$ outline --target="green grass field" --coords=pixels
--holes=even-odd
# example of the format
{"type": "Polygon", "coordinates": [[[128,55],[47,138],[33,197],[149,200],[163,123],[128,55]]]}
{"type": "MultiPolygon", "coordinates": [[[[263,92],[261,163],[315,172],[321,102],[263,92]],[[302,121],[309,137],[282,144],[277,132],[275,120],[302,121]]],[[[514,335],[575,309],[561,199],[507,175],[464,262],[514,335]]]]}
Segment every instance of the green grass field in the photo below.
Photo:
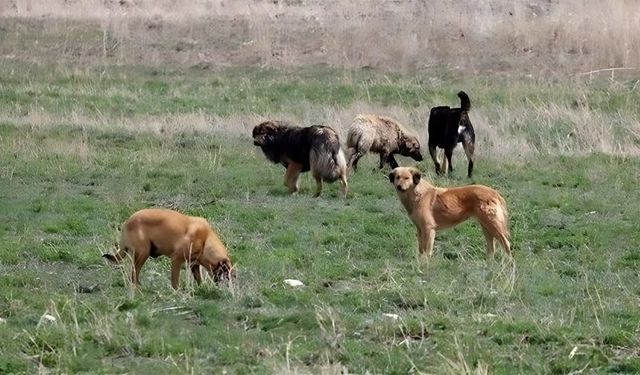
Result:
{"type": "MultiPolygon", "coordinates": [[[[640,163],[636,157],[587,152],[588,148],[565,149],[562,156],[555,153],[556,127],[523,130],[526,122],[508,123],[501,111],[492,115],[491,108],[549,108],[549,103],[570,108],[576,95],[566,82],[511,83],[506,79],[447,79],[434,86],[420,78],[331,71],[217,71],[116,69],[99,72],[3,66],[0,85],[0,195],[0,373],[77,372],[270,373],[365,373],[499,373],[640,372],[639,337],[640,193],[637,187],[640,163]],[[472,221],[437,235],[434,258],[427,267],[417,267],[415,229],[405,214],[384,171],[375,170],[376,156],[365,157],[358,172],[350,177],[350,195],[346,202],[338,197],[338,184],[326,185],[322,198],[312,198],[314,182],[305,174],[300,194],[290,197],[282,183],[283,167],[269,164],[245,131],[212,129],[175,128],[163,133],[118,126],[123,118],[199,113],[232,118],[286,113],[305,118],[301,107],[333,111],[363,99],[382,113],[391,106],[412,110],[454,97],[451,87],[469,87],[476,110],[497,123],[507,140],[522,130],[527,141],[540,141],[535,151],[511,157],[490,152],[500,147],[494,138],[491,147],[479,143],[475,182],[493,186],[505,195],[509,207],[516,272],[505,266],[500,252],[494,261],[485,261],[481,229],[472,221]],[[181,290],[170,289],[168,259],[150,260],[142,271],[140,290],[131,295],[126,282],[126,269],[106,265],[99,256],[114,249],[119,226],[134,210],[158,205],[209,218],[227,245],[237,269],[237,280],[227,289],[208,283],[196,288],[183,272],[181,290]],[[289,277],[304,281],[304,288],[290,288],[282,282],[289,277]],[[77,114],[100,120],[85,127],[77,114]]],[[[636,117],[638,95],[631,83],[600,83],[580,86],[593,119],[636,117]]],[[[458,149],[452,178],[434,177],[430,160],[417,164],[436,185],[465,185],[463,155],[458,149]]],[[[637,142],[620,128],[612,136],[626,144],[637,142]]]]}

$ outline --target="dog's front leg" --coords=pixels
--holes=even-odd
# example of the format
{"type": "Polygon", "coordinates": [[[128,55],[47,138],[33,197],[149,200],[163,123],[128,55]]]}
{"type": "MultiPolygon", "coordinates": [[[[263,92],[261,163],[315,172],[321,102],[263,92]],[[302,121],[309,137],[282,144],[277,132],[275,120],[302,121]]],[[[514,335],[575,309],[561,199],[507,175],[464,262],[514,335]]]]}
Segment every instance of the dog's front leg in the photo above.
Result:
{"type": "Polygon", "coordinates": [[[289,163],[285,175],[284,185],[287,187],[290,193],[294,193],[298,192],[299,188],[299,176],[302,170],[303,165],[296,163],[289,163]]]}
{"type": "Polygon", "coordinates": [[[387,154],[385,152],[381,152],[379,155],[379,169],[383,169],[385,161],[387,157],[387,154]]]}
{"type": "Polygon", "coordinates": [[[183,264],[185,261],[183,252],[177,252],[172,258],[171,265],[171,285],[174,290],[178,290],[180,272],[183,264]]]}
{"type": "Polygon", "coordinates": [[[319,176],[314,176],[314,178],[316,181],[316,191],[314,195],[314,197],[319,197],[321,194],[323,186],[323,182],[321,176],[317,175],[319,176]]]}
{"type": "Polygon", "coordinates": [[[386,159],[391,168],[394,169],[398,167],[399,165],[396,160],[393,154],[389,154],[386,159]]]}
{"type": "Polygon", "coordinates": [[[418,247],[418,251],[416,254],[416,261],[419,265],[421,263],[423,250],[424,246],[422,231],[420,226],[416,225],[417,233],[418,247]]]}
{"type": "Polygon", "coordinates": [[[421,238],[420,254],[422,257],[426,257],[427,259],[431,257],[433,253],[433,248],[435,237],[435,230],[431,227],[425,227],[420,230],[419,234],[421,238]]]}
{"type": "Polygon", "coordinates": [[[435,170],[436,174],[440,174],[441,170],[439,169],[441,168],[437,158],[437,149],[436,145],[429,145],[429,152],[431,157],[433,161],[435,166],[435,170]]]}

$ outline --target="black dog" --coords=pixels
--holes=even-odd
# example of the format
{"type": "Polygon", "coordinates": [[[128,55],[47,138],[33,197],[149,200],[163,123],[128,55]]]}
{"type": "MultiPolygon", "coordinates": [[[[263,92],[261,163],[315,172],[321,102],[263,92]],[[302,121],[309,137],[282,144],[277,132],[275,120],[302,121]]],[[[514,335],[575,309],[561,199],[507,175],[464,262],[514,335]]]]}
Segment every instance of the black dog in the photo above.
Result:
{"type": "Polygon", "coordinates": [[[465,92],[461,91],[457,94],[461,101],[461,108],[451,108],[447,106],[439,106],[431,109],[428,124],[428,146],[431,157],[435,165],[436,174],[445,173],[453,171],[451,158],[454,149],[460,141],[461,142],[468,160],[468,177],[471,178],[474,164],[473,159],[475,144],[475,132],[468,115],[471,105],[468,95],[465,92]],[[436,152],[437,147],[444,149],[445,155],[443,162],[442,169],[437,159],[436,152]]]}
{"type": "Polygon", "coordinates": [[[340,144],[338,135],[331,127],[316,125],[308,127],[296,127],[280,121],[265,121],[254,127],[252,134],[255,145],[260,147],[269,161],[282,164],[286,169],[284,182],[291,193],[296,193],[299,189],[299,177],[301,173],[310,171],[316,181],[317,186],[315,196],[321,195],[323,181],[329,182],[340,181],[342,194],[346,197],[348,187],[347,180],[347,166],[345,156],[340,144]]]}

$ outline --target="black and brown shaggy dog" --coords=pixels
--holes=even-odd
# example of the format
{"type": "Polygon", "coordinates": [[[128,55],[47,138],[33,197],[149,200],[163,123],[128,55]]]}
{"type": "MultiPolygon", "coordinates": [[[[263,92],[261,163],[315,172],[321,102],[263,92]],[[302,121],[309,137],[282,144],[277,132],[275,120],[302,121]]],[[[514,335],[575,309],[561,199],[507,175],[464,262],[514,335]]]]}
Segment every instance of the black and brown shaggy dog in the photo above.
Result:
{"type": "Polygon", "coordinates": [[[380,160],[379,167],[383,168],[385,162],[389,164],[394,169],[398,164],[393,155],[398,154],[412,158],[417,161],[423,160],[420,150],[420,143],[417,137],[409,134],[404,127],[394,120],[390,118],[376,115],[361,115],[357,116],[348,131],[347,143],[349,158],[349,164],[355,171],[357,168],[357,164],[360,158],[370,151],[380,155],[380,160]]]}
{"type": "Polygon", "coordinates": [[[321,194],[323,181],[329,182],[340,181],[342,195],[346,198],[348,189],[347,178],[347,163],[337,133],[330,127],[317,125],[306,127],[295,127],[280,121],[265,121],[254,127],[252,134],[255,145],[260,147],[267,158],[274,163],[281,163],[286,169],[284,183],[292,194],[299,190],[299,179],[300,173],[310,171],[316,181],[317,187],[315,194],[316,198],[321,194]]]}
{"type": "Polygon", "coordinates": [[[471,105],[468,95],[462,91],[457,94],[461,101],[461,108],[451,108],[447,106],[439,106],[431,109],[428,124],[428,146],[431,157],[435,165],[436,174],[444,173],[445,175],[453,170],[452,161],[452,154],[454,149],[458,143],[462,143],[465,152],[468,159],[468,165],[467,176],[471,179],[474,165],[473,157],[475,145],[475,134],[474,129],[468,115],[471,105]],[[437,159],[436,150],[437,147],[444,149],[445,156],[443,159],[442,168],[437,159]]]}
{"type": "Polygon", "coordinates": [[[478,221],[482,228],[486,242],[486,256],[493,257],[496,240],[502,246],[507,256],[511,257],[511,246],[509,241],[508,218],[507,208],[505,200],[497,191],[489,187],[481,185],[471,185],[459,187],[443,188],[434,186],[422,178],[421,172],[415,168],[398,167],[389,174],[389,180],[394,186],[398,196],[417,230],[419,254],[427,260],[432,254],[436,231],[452,227],[461,223],[472,217],[478,221]]]}

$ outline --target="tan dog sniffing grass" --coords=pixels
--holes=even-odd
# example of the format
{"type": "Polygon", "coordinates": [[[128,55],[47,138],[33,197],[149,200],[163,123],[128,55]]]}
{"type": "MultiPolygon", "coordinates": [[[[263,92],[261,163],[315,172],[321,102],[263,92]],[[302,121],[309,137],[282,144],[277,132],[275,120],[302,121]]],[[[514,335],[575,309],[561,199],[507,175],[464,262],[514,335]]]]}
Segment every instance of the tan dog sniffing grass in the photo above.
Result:
{"type": "Polygon", "coordinates": [[[216,282],[230,279],[233,275],[232,265],[225,247],[209,224],[206,219],[199,217],[187,216],[173,210],[157,209],[144,209],[136,212],[123,224],[120,243],[120,248],[117,254],[103,254],[103,257],[114,263],[118,263],[127,256],[131,257],[133,261],[131,280],[134,285],[139,285],[139,276],[141,268],[149,257],[157,257],[163,254],[171,259],[171,284],[174,289],[178,287],[180,271],[185,262],[189,263],[194,279],[198,285],[201,281],[200,265],[204,267],[216,282]]]}
{"type": "Polygon", "coordinates": [[[422,179],[421,173],[418,169],[411,167],[397,167],[389,175],[389,179],[396,189],[397,194],[417,229],[417,233],[420,255],[428,257],[432,255],[436,230],[445,229],[459,224],[471,217],[476,218],[482,227],[486,242],[486,255],[493,257],[495,246],[495,239],[499,242],[507,255],[511,255],[509,238],[507,210],[504,198],[494,189],[481,185],[473,185],[450,188],[439,188],[422,179]]]}

